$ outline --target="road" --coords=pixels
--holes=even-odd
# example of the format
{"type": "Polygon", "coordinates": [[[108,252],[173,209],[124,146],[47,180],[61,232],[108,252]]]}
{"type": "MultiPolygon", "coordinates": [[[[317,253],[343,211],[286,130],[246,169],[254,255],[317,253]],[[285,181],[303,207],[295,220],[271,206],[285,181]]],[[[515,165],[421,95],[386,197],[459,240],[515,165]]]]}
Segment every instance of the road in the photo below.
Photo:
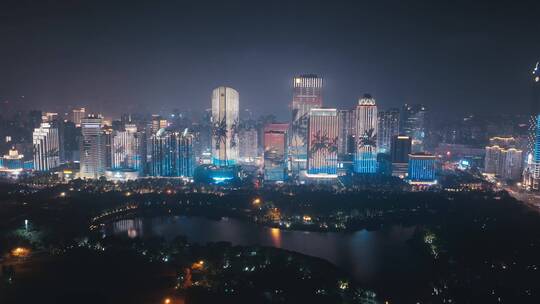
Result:
{"type": "Polygon", "coordinates": [[[537,211],[540,212],[540,193],[528,192],[518,188],[514,186],[505,186],[503,189],[508,192],[511,196],[518,200],[523,202],[524,203],[528,206],[537,211]]]}

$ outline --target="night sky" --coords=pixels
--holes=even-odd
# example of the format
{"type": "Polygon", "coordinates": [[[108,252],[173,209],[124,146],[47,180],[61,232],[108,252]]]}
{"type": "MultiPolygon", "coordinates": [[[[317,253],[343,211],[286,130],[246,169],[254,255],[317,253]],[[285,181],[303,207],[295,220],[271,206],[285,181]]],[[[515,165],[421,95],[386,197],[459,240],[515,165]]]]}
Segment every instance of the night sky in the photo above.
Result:
{"type": "Polygon", "coordinates": [[[114,114],[138,111],[160,112],[176,108],[201,110],[209,107],[212,87],[228,84],[239,91],[241,109],[252,109],[257,114],[274,114],[283,119],[288,118],[292,78],[295,74],[316,73],[325,77],[324,105],[330,107],[352,108],[363,93],[372,93],[382,109],[407,103],[424,103],[437,112],[461,114],[472,112],[497,113],[525,113],[531,96],[529,73],[540,56],[540,1],[292,1],[113,1],[46,1],[2,0],[0,4],[0,99],[21,102],[28,108],[63,111],[72,106],[86,106],[91,110],[114,114]]]}

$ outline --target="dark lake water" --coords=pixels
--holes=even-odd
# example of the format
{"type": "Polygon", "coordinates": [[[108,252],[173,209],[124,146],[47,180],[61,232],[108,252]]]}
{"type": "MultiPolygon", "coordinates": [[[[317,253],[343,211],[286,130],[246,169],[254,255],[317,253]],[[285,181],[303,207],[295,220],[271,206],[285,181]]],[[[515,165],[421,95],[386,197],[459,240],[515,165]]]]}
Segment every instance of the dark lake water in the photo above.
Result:
{"type": "Polygon", "coordinates": [[[367,287],[380,291],[384,290],[394,295],[410,292],[419,283],[425,270],[422,261],[419,261],[412,247],[406,242],[414,235],[415,227],[392,226],[376,231],[361,230],[353,233],[311,232],[283,230],[260,226],[255,224],[234,219],[213,220],[199,217],[171,216],[169,217],[125,219],[108,224],[105,228],[105,233],[132,237],[161,236],[169,240],[179,235],[185,235],[189,241],[204,244],[208,242],[226,241],[236,245],[254,245],[271,246],[297,252],[327,260],[349,273],[360,283],[367,287]]]}

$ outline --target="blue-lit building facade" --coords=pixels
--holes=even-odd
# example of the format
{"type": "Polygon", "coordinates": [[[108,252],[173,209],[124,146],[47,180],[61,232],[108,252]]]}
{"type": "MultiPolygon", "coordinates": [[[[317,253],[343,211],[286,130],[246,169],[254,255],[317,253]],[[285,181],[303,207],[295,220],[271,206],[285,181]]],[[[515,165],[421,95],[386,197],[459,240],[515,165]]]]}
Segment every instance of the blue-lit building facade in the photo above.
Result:
{"type": "Polygon", "coordinates": [[[19,152],[15,149],[13,148],[9,150],[8,154],[3,156],[0,160],[0,169],[11,170],[23,170],[24,168],[24,155],[17,153],[19,152]]]}
{"type": "Polygon", "coordinates": [[[523,186],[529,190],[540,191],[540,64],[538,61],[532,71],[532,98],[530,114],[529,132],[529,136],[525,168],[523,172],[523,186]]]}
{"type": "Polygon", "coordinates": [[[177,175],[183,177],[192,177],[194,173],[195,165],[195,158],[193,146],[194,142],[194,136],[188,132],[187,128],[182,134],[177,134],[177,141],[178,145],[176,157],[177,175]]]}
{"type": "Polygon", "coordinates": [[[436,158],[434,155],[426,153],[416,153],[412,154],[409,154],[408,177],[407,178],[410,184],[426,184],[428,185],[436,183],[436,158]]]}
{"type": "Polygon", "coordinates": [[[157,177],[165,177],[174,176],[173,164],[174,156],[175,138],[174,133],[167,131],[162,128],[157,131],[151,138],[151,154],[150,175],[157,177]]]}
{"type": "Polygon", "coordinates": [[[150,168],[150,175],[158,177],[192,177],[194,172],[195,162],[193,151],[193,136],[185,130],[183,133],[171,132],[161,128],[156,134],[152,136],[152,158],[150,168]]]}

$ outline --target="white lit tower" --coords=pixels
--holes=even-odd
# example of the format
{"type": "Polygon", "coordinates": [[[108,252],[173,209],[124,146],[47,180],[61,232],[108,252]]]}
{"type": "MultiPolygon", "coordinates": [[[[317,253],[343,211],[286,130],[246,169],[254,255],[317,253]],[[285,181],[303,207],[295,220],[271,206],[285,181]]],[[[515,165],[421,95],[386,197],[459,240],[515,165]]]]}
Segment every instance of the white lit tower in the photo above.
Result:
{"type": "Polygon", "coordinates": [[[294,77],[293,82],[293,88],[292,113],[289,136],[289,143],[288,152],[291,163],[291,169],[296,176],[300,170],[305,170],[307,165],[307,161],[308,123],[310,110],[316,108],[321,108],[323,99],[322,97],[323,83],[323,78],[313,74],[307,74],[294,77]]]}
{"type": "Polygon", "coordinates": [[[101,118],[94,115],[90,115],[86,118],[81,119],[81,131],[82,135],[80,155],[80,175],[82,178],[97,179],[105,174],[105,164],[106,162],[105,157],[105,138],[102,129],[103,122],[101,118]]]}
{"type": "Polygon", "coordinates": [[[213,90],[212,97],[212,163],[217,166],[229,166],[237,164],[239,155],[238,144],[239,105],[239,95],[237,91],[231,88],[222,86],[213,90]]]}
{"type": "Polygon", "coordinates": [[[339,120],[337,109],[311,109],[310,114],[308,132],[308,167],[307,172],[309,176],[315,177],[319,176],[332,177],[337,177],[338,149],[338,140],[339,130],[338,126],[339,120]]]}
{"type": "Polygon", "coordinates": [[[59,152],[60,147],[59,144],[59,135],[58,128],[53,127],[50,123],[44,121],[39,128],[34,129],[33,136],[33,151],[34,169],[38,171],[48,171],[60,165],[59,152]]]}
{"type": "Polygon", "coordinates": [[[112,158],[111,165],[112,169],[123,169],[142,170],[141,159],[142,159],[141,152],[142,142],[143,136],[142,132],[138,132],[136,124],[125,124],[125,131],[114,131],[111,146],[111,152],[112,158]]]}
{"type": "Polygon", "coordinates": [[[377,169],[377,142],[376,144],[378,121],[377,108],[374,97],[366,93],[359,101],[356,110],[356,133],[356,149],[354,159],[354,165],[353,169],[355,173],[365,174],[376,173],[377,169]]]}

